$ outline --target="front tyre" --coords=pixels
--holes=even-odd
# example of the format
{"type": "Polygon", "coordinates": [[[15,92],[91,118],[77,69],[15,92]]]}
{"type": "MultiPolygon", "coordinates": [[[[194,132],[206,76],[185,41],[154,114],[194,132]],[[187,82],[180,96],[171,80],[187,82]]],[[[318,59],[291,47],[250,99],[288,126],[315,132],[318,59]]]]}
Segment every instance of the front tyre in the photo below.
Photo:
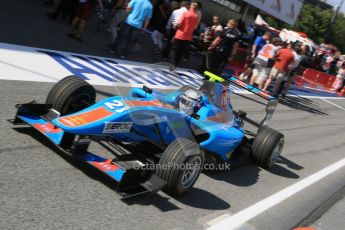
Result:
{"type": "Polygon", "coordinates": [[[61,115],[65,115],[77,112],[91,105],[95,102],[96,95],[96,91],[93,86],[84,80],[79,77],[73,75],[64,78],[55,84],[49,93],[46,100],[46,104],[51,104],[55,110],[59,111],[61,115]]]}
{"type": "Polygon", "coordinates": [[[204,152],[200,149],[198,144],[190,140],[183,138],[178,138],[169,145],[164,152],[159,162],[156,170],[156,174],[161,178],[167,182],[167,186],[163,190],[167,193],[173,195],[181,195],[183,194],[192,188],[199,176],[204,162],[204,152]]]}
{"type": "Polygon", "coordinates": [[[254,159],[258,164],[260,166],[269,169],[275,164],[281,153],[283,148],[285,139],[284,138],[283,134],[275,130],[268,127],[264,127],[259,130],[259,131],[252,145],[252,152],[254,159]]]}

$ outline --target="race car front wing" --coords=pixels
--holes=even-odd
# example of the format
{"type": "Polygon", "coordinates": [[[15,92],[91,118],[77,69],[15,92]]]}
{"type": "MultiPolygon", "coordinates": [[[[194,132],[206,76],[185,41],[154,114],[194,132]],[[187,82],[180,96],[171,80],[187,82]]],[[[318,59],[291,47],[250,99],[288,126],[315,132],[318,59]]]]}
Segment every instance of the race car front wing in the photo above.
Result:
{"type": "Polygon", "coordinates": [[[54,126],[51,122],[51,120],[61,115],[51,107],[53,106],[46,104],[38,104],[34,101],[29,103],[16,105],[17,111],[14,119],[7,120],[17,127],[27,127],[28,124],[46,137],[62,152],[71,156],[77,160],[79,160],[88,164],[99,170],[116,182],[117,191],[125,198],[135,195],[147,192],[156,192],[162,189],[166,185],[165,181],[156,176],[152,170],[148,170],[144,167],[146,162],[143,162],[139,160],[123,161],[117,160],[116,158],[112,159],[105,158],[88,151],[89,144],[93,140],[92,136],[79,135],[67,133],[60,128],[54,126]]]}

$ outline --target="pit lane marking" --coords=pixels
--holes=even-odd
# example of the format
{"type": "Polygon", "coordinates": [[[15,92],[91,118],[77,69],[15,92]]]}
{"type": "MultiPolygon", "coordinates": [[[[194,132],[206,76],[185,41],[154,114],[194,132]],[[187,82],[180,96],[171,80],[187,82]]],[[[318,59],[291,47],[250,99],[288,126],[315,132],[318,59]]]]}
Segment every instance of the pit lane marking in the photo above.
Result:
{"type": "Polygon", "coordinates": [[[345,108],[342,107],[330,101],[325,99],[326,98],[321,98],[322,100],[336,107],[345,111],[345,108]]]}
{"type": "Polygon", "coordinates": [[[211,226],[206,230],[230,230],[235,229],[241,226],[252,219],[257,216],[278,204],[297,193],[319,181],[329,175],[344,167],[345,165],[345,157],[343,159],[315,173],[300,181],[295,183],[288,187],[260,201],[247,208],[246,208],[231,216],[222,219],[214,224],[212,224],[212,220],[208,222],[211,226]]]}
{"type": "Polygon", "coordinates": [[[340,100],[345,100],[345,97],[333,97],[317,96],[313,96],[303,95],[287,94],[288,97],[299,97],[313,99],[325,99],[340,100]]]}

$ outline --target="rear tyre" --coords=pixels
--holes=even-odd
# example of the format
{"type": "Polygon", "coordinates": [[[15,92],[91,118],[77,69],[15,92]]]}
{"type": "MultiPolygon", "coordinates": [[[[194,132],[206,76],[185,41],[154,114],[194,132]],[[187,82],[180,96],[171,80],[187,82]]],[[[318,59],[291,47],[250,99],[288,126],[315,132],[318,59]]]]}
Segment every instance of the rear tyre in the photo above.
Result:
{"type": "Polygon", "coordinates": [[[93,86],[92,86],[84,80],[79,77],[73,75],[64,78],[55,84],[49,93],[46,100],[46,104],[52,104],[54,109],[60,112],[61,115],[65,115],[80,111],[91,105],[95,102],[96,96],[96,91],[93,86]]]}
{"type": "Polygon", "coordinates": [[[264,127],[259,130],[259,131],[252,145],[252,152],[254,160],[258,163],[259,166],[269,169],[270,168],[275,164],[281,153],[284,145],[284,138],[283,134],[275,130],[268,127],[264,127]]]}
{"type": "Polygon", "coordinates": [[[162,190],[167,193],[173,195],[181,195],[183,194],[192,188],[199,176],[204,162],[204,152],[200,149],[198,144],[190,140],[183,138],[178,138],[169,145],[164,152],[159,162],[157,167],[156,174],[161,178],[167,182],[167,186],[162,190]]]}

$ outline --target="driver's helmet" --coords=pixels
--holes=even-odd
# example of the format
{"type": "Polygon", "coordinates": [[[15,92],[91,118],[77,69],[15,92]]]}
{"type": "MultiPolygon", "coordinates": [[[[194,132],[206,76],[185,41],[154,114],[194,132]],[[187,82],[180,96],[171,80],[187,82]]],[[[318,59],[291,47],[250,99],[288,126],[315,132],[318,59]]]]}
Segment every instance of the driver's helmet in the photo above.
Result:
{"type": "Polygon", "coordinates": [[[202,95],[200,91],[190,89],[188,90],[187,90],[180,96],[179,101],[179,110],[188,114],[190,114],[197,111],[197,107],[198,109],[202,100],[202,95]]]}

